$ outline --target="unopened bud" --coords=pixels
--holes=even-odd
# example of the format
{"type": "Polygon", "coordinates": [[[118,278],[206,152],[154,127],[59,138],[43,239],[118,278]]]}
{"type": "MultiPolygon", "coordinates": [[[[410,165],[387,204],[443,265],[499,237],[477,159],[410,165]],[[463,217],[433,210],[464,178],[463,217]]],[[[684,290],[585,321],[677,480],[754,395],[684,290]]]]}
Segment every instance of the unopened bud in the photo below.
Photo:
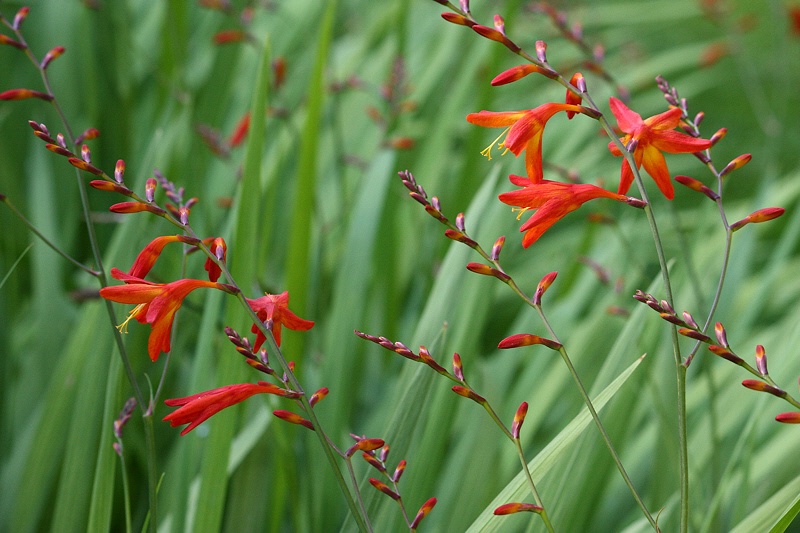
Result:
{"type": "Polygon", "coordinates": [[[81,148],[81,158],[87,163],[91,163],[91,154],[90,150],[88,146],[84,144],[81,148]]]}
{"type": "Polygon", "coordinates": [[[719,199],[719,195],[701,182],[688,176],[678,175],[673,179],[679,183],[691,189],[702,193],[715,202],[719,199]]]}
{"type": "Polygon", "coordinates": [[[53,48],[46,53],[40,64],[40,68],[43,70],[46,69],[53,60],[59,57],[64,53],[65,49],[63,46],[59,46],[53,48]]]}
{"type": "Polygon", "coordinates": [[[547,46],[546,42],[541,40],[537,40],[535,44],[536,58],[542,63],[547,63],[546,52],[547,46]]]}
{"type": "Polygon", "coordinates": [[[688,328],[679,328],[678,333],[684,336],[703,342],[707,343],[711,341],[711,338],[704,334],[698,331],[688,328]]]}
{"type": "Polygon", "coordinates": [[[710,345],[708,348],[712,353],[738,365],[743,364],[743,360],[729,350],[720,346],[714,345],[710,345]]]}
{"type": "Polygon", "coordinates": [[[749,389],[761,392],[765,392],[769,394],[773,395],[777,397],[781,397],[785,396],[785,392],[779,388],[769,385],[769,384],[759,380],[743,380],[742,383],[743,386],[749,389]]]}
{"type": "Polygon", "coordinates": [[[495,29],[501,33],[501,34],[505,35],[505,32],[504,21],[503,17],[498,14],[495,14],[493,20],[495,29]]]}
{"type": "Polygon", "coordinates": [[[491,256],[490,256],[493,261],[498,261],[500,253],[503,247],[505,241],[505,237],[501,236],[496,240],[494,244],[491,252],[491,256]]]}
{"type": "Polygon", "coordinates": [[[18,30],[23,22],[29,14],[30,8],[25,6],[20,8],[15,15],[12,25],[13,30],[18,30]]]}
{"type": "Polygon", "coordinates": [[[486,399],[476,393],[471,389],[467,387],[459,386],[453,386],[452,389],[455,393],[476,402],[480,404],[486,404],[486,399]]]}
{"type": "Polygon", "coordinates": [[[511,432],[513,439],[518,439],[520,430],[526,416],[528,410],[528,406],[527,402],[523,402],[519,407],[515,414],[512,424],[511,432]]]}
{"type": "Polygon", "coordinates": [[[496,508],[493,512],[494,515],[506,515],[521,512],[533,512],[539,514],[543,513],[543,508],[535,505],[527,503],[514,502],[510,503],[504,504],[496,508]]]}
{"type": "Polygon", "coordinates": [[[684,311],[682,314],[685,323],[691,327],[695,329],[700,329],[698,324],[697,323],[690,313],[684,311]]]}
{"type": "Polygon", "coordinates": [[[318,390],[310,397],[309,402],[313,408],[318,402],[326,397],[329,392],[329,388],[325,387],[318,390]]]}
{"type": "Polygon", "coordinates": [[[453,353],[453,369],[454,375],[459,381],[463,382],[464,380],[462,361],[458,353],[453,353]]]}
{"type": "Polygon", "coordinates": [[[720,345],[726,348],[729,348],[729,343],[728,343],[726,331],[723,325],[719,321],[715,325],[715,334],[718,341],[720,345]]]}
{"type": "Polygon", "coordinates": [[[760,223],[775,219],[783,215],[785,211],[785,208],[775,207],[771,207],[758,210],[752,213],[743,219],[733,223],[730,227],[733,232],[737,231],[749,223],[760,223]]]}
{"type": "Polygon", "coordinates": [[[515,334],[503,339],[498,345],[498,349],[508,349],[534,345],[543,345],[553,350],[558,351],[562,346],[561,344],[555,341],[532,334],[515,334]]]}
{"type": "Polygon", "coordinates": [[[387,495],[396,501],[400,500],[400,495],[395,492],[391,489],[384,483],[374,478],[368,478],[371,485],[381,492],[387,495]]]}
{"type": "Polygon", "coordinates": [[[780,414],[775,417],[776,421],[783,423],[792,424],[800,424],[800,412],[786,412],[780,414]]]}
{"type": "Polygon", "coordinates": [[[751,160],[752,156],[751,154],[744,154],[735,158],[726,165],[720,173],[720,177],[724,177],[731,172],[740,168],[747,164],[751,160]]]}
{"type": "Polygon", "coordinates": [[[541,298],[557,277],[558,272],[554,271],[549,273],[542,277],[542,278],[538,284],[534,295],[533,300],[534,305],[541,305],[541,298]]]}
{"type": "Polygon", "coordinates": [[[727,128],[722,128],[713,134],[709,140],[711,142],[711,146],[713,146],[717,143],[722,139],[724,138],[727,133],[727,128]]]}
{"type": "Polygon", "coordinates": [[[157,184],[156,178],[148,178],[146,182],[145,191],[145,196],[147,201],[151,203],[154,201],[154,197],[157,184]]]}
{"type": "Polygon", "coordinates": [[[124,179],[124,175],[126,166],[124,160],[119,159],[116,164],[115,168],[114,177],[117,183],[123,183],[124,179]]]}
{"type": "Polygon", "coordinates": [[[761,345],[756,345],[756,366],[761,375],[768,376],[767,359],[764,347],[761,345]]]}
{"type": "Polygon", "coordinates": [[[405,469],[407,464],[406,460],[401,460],[398,464],[392,477],[392,481],[395,483],[399,482],[400,479],[405,469]]]}
{"type": "Polygon", "coordinates": [[[420,523],[429,513],[437,503],[437,498],[429,498],[421,507],[415,517],[410,526],[410,530],[413,531],[417,529],[420,523]]]}

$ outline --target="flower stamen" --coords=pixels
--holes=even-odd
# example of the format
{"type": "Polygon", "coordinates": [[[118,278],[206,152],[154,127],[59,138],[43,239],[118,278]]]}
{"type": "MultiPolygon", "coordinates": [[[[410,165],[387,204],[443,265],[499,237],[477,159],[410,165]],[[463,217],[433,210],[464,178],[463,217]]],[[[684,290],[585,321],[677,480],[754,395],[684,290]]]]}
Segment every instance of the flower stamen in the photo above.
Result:
{"type": "Polygon", "coordinates": [[[509,150],[503,142],[498,143],[502,137],[506,135],[509,131],[511,127],[509,126],[486,148],[479,153],[484,156],[490,161],[492,161],[491,152],[496,144],[498,149],[505,149],[501,155],[505,155],[509,150]]]}
{"type": "Polygon", "coordinates": [[[123,323],[120,324],[114,327],[121,333],[126,334],[128,333],[128,325],[129,321],[135,317],[147,303],[143,303],[139,304],[130,311],[128,316],[123,323]]]}

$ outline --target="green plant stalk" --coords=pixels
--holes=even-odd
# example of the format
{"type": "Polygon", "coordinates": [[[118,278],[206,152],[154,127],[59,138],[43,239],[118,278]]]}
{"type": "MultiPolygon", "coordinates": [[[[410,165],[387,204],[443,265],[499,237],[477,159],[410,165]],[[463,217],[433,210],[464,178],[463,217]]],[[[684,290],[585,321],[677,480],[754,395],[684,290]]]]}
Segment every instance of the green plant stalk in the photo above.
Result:
{"type": "Polygon", "coordinates": [[[543,509],[538,513],[541,517],[549,533],[555,533],[555,530],[550,520],[541,498],[536,488],[529,469],[521,444],[520,439],[511,437],[514,443],[524,472],[536,503],[536,504],[543,509]]]}
{"type": "Polygon", "coordinates": [[[123,494],[125,518],[126,530],[125,528],[126,533],[132,533],[131,510],[129,483],[124,455],[124,451],[122,439],[117,438],[118,447],[118,454],[120,459],[121,473],[123,488],[123,494]]]}
{"type": "MultiPolygon", "coordinates": [[[[120,333],[116,330],[117,320],[111,302],[106,301],[106,309],[113,329],[114,335],[128,380],[133,388],[137,403],[143,411],[144,424],[145,428],[148,470],[150,478],[148,482],[149,497],[151,508],[149,528],[150,533],[156,533],[157,529],[156,497],[156,463],[154,433],[152,429],[152,415],[148,425],[147,418],[147,413],[152,410],[152,406],[148,407],[134,374],[120,333]]],[[[86,226],[87,234],[97,271],[88,271],[94,275],[102,287],[108,286],[108,281],[105,275],[100,249],[90,214],[88,196],[85,183],[79,169],[75,169],[83,219],[86,226]]],[[[66,116],[53,92],[46,70],[36,58],[19,30],[12,28],[18,40],[25,46],[24,51],[26,55],[40,74],[44,87],[48,94],[52,96],[51,104],[60,118],[70,144],[74,145],[74,135],[66,116]]],[[[6,26],[11,27],[3,17],[2,21],[6,26]]],[[[37,232],[37,236],[42,235],[37,232]]]]}
{"type": "Polygon", "coordinates": [[[368,519],[367,511],[364,506],[363,499],[358,488],[358,484],[353,467],[352,462],[352,457],[345,457],[345,460],[350,477],[351,483],[356,493],[356,498],[361,512],[365,518],[367,529],[369,533],[372,533],[373,531],[371,524],[368,519]]]}

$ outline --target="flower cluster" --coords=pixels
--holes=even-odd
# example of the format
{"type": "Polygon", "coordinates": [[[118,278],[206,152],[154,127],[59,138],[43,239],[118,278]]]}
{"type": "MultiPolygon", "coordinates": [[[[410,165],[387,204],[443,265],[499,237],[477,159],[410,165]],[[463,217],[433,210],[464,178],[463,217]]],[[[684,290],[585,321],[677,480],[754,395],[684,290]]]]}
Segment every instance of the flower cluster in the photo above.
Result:
{"type": "MultiPolygon", "coordinates": [[[[491,152],[495,145],[518,156],[525,151],[526,177],[510,175],[510,182],[523,188],[499,195],[500,201],[518,208],[521,214],[528,210],[538,210],[522,226],[520,231],[525,232],[522,243],[523,247],[528,247],[541,237],[553,224],[588,201],[599,198],[608,198],[641,208],[645,205],[642,201],[625,195],[634,179],[633,171],[627,158],[623,159],[620,181],[616,194],[591,184],[555,182],[544,179],[542,156],[542,140],[546,123],[559,112],[566,112],[570,119],[577,113],[596,119],[601,117],[599,110],[581,105],[586,90],[585,81],[579,72],[570,80],[565,103],[549,102],[529,110],[506,112],[483,111],[467,115],[467,122],[485,127],[504,127],[508,129],[481,153],[491,160],[491,152]]],[[[624,137],[609,143],[609,149],[614,156],[624,156],[620,144],[631,154],[637,169],[643,166],[667,199],[674,198],[674,191],[663,153],[696,153],[711,147],[712,142],[675,131],[681,121],[682,109],[674,108],[644,120],[617,98],[611,97],[609,101],[611,110],[624,137]]],[[[551,73],[535,65],[523,65],[504,71],[493,80],[494,86],[515,81],[532,72],[551,73]]]]}

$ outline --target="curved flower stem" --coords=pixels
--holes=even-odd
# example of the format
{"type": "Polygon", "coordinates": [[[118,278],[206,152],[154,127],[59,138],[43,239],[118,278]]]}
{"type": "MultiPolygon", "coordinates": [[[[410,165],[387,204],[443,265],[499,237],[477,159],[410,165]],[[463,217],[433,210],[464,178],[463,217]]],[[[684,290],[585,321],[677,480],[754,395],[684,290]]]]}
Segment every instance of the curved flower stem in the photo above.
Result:
{"type": "Polygon", "coordinates": [[[550,520],[541,498],[536,488],[529,469],[519,438],[512,438],[516,448],[518,456],[520,459],[521,465],[526,477],[536,504],[543,509],[539,513],[549,533],[554,533],[555,530],[550,520]]]}
{"type": "MultiPolygon", "coordinates": [[[[117,320],[111,302],[106,300],[105,305],[126,375],[134,393],[138,405],[142,411],[144,422],[147,454],[148,490],[150,509],[149,532],[156,533],[158,524],[157,517],[157,475],[154,434],[152,424],[152,406],[145,399],[132,368],[121,334],[116,328],[117,320]]],[[[101,252],[93,223],[91,219],[88,196],[85,183],[80,172],[76,167],[75,172],[81,205],[81,209],[96,270],[89,269],[75,262],[46,239],[28,223],[30,228],[52,248],[84,270],[95,276],[102,288],[108,286],[108,281],[104,271],[101,252]]],[[[52,98],[50,102],[60,118],[70,145],[75,145],[75,139],[70,124],[53,91],[46,70],[34,55],[20,31],[12,26],[4,17],[0,16],[0,21],[6,26],[12,29],[18,41],[24,45],[24,52],[28,58],[40,74],[44,88],[52,98]]]]}

